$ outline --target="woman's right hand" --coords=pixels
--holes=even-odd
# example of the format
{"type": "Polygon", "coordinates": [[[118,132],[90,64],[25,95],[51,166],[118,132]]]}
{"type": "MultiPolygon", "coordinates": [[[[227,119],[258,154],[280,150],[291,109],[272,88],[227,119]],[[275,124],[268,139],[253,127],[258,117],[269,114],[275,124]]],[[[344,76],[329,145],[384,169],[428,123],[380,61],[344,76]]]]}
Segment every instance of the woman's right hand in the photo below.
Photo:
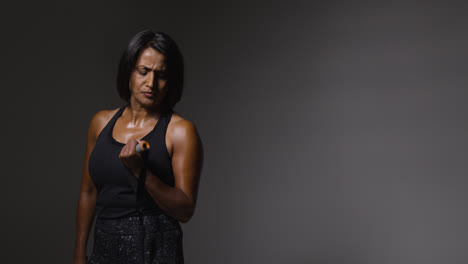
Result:
{"type": "Polygon", "coordinates": [[[119,155],[119,158],[126,167],[133,173],[136,178],[139,178],[142,160],[142,155],[137,152],[136,151],[136,145],[141,142],[140,140],[132,139],[130,139],[125,145],[122,149],[119,155]]]}
{"type": "Polygon", "coordinates": [[[73,262],[73,264],[87,264],[87,260],[85,256],[81,257],[75,256],[73,262]]]}

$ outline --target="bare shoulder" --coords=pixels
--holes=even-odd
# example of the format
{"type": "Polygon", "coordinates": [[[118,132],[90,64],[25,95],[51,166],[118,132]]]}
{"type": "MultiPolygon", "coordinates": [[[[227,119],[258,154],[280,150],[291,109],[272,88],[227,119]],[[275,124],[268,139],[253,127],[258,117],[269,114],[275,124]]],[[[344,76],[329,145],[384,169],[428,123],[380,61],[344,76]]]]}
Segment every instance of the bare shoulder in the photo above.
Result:
{"type": "Polygon", "coordinates": [[[89,127],[89,132],[88,130],[89,135],[96,139],[106,125],[119,109],[120,108],[115,108],[117,109],[109,109],[101,110],[95,113],[91,120],[89,127]]]}
{"type": "Polygon", "coordinates": [[[193,134],[197,135],[198,134],[197,129],[194,123],[190,120],[186,119],[178,113],[174,112],[168,125],[167,129],[170,134],[172,138],[177,137],[183,136],[187,136],[189,134],[193,134]]]}
{"type": "Polygon", "coordinates": [[[172,153],[175,146],[180,145],[193,144],[197,145],[201,144],[200,136],[197,129],[195,125],[192,121],[186,119],[178,113],[174,112],[168,125],[167,132],[168,137],[166,141],[167,143],[169,152],[172,153]]]}

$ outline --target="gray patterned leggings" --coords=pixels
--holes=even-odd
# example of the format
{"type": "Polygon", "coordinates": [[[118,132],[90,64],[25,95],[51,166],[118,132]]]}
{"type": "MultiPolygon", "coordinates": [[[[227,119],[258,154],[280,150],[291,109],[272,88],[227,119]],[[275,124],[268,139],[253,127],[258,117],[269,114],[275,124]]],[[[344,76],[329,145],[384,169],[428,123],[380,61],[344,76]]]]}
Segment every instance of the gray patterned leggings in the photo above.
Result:
{"type": "Polygon", "coordinates": [[[142,226],[138,216],[115,219],[97,219],[95,226],[93,251],[87,263],[91,264],[184,264],[182,243],[183,233],[179,222],[164,214],[154,216],[143,216],[142,226]]]}

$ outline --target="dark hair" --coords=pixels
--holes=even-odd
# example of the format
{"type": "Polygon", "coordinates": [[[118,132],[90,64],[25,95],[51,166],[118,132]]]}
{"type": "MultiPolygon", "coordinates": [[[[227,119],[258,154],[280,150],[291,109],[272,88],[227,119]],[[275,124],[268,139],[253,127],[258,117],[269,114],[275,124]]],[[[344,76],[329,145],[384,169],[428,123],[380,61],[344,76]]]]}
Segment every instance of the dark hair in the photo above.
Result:
{"type": "Polygon", "coordinates": [[[179,102],[183,92],[184,72],[183,57],[176,43],[170,36],[165,33],[149,30],[143,30],[135,35],[129,42],[127,47],[122,54],[118,68],[117,79],[117,89],[120,97],[129,103],[130,95],[129,83],[131,74],[133,70],[141,52],[148,47],[153,48],[164,55],[168,73],[168,82],[167,80],[168,89],[165,100],[166,106],[173,108],[177,102],[179,102]]]}

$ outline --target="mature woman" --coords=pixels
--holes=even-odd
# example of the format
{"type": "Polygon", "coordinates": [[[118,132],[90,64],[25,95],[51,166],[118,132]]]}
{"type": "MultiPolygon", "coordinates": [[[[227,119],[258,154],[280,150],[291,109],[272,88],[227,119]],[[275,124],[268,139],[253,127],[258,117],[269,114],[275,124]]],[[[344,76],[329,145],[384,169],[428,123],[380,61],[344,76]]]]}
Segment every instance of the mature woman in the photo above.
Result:
{"type": "Polygon", "coordinates": [[[183,263],[182,230],[179,222],[185,223],[190,220],[195,210],[199,180],[202,168],[203,158],[202,144],[194,124],[173,111],[175,104],[180,101],[183,88],[183,61],[182,56],[175,42],[165,33],[146,30],[134,36],[130,41],[120,60],[117,81],[117,89],[120,96],[127,103],[115,110],[103,110],[96,113],[90,122],[76,219],[76,241],[73,264],[131,263],[183,263]],[[86,255],[86,247],[91,226],[96,215],[93,253],[88,259],[86,255]],[[143,154],[136,151],[136,145],[143,141],[149,142],[149,151],[143,154]]]}

